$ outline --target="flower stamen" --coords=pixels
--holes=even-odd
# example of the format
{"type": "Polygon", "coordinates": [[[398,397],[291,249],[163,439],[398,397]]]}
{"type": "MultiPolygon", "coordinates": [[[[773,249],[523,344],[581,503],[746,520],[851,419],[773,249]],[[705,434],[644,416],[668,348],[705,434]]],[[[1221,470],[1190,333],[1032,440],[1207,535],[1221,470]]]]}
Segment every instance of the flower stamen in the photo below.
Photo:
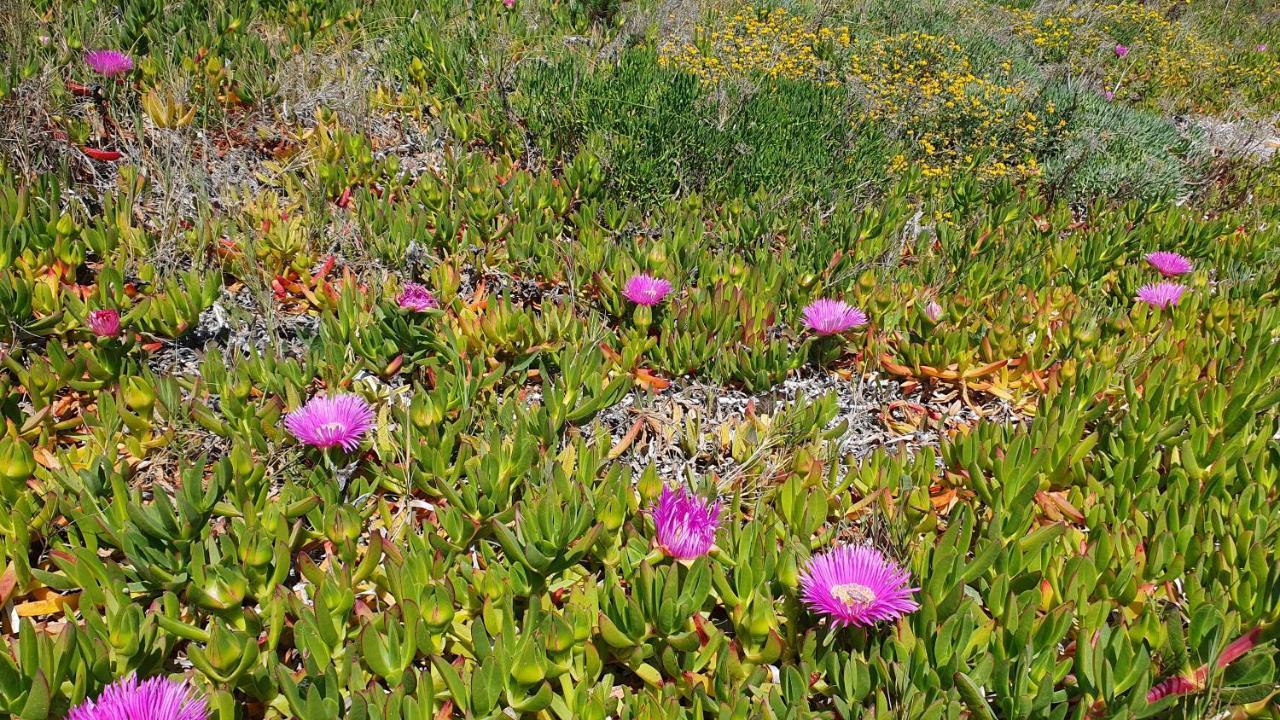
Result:
{"type": "Polygon", "coordinates": [[[867,605],[875,601],[876,595],[872,589],[864,585],[856,583],[848,583],[832,586],[831,591],[832,597],[843,603],[851,609],[859,605],[867,605]]]}

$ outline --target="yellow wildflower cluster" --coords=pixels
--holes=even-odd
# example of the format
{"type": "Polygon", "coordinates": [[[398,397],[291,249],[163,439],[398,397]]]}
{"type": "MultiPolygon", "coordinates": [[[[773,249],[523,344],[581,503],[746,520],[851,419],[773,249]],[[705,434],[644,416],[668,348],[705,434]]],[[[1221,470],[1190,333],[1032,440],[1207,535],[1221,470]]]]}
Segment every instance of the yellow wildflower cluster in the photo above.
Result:
{"type": "Polygon", "coordinates": [[[838,51],[849,47],[851,40],[848,28],[813,27],[802,18],[790,15],[786,10],[776,9],[765,13],[741,12],[731,17],[724,28],[712,30],[698,27],[693,43],[672,42],[661,46],[658,60],[661,66],[672,66],[693,74],[705,82],[718,82],[728,77],[757,76],[821,81],[834,86],[840,84],[830,73],[838,51]]]}
{"type": "MultiPolygon", "coordinates": [[[[925,33],[906,33],[873,41],[852,56],[852,73],[865,94],[865,118],[900,128],[914,144],[916,162],[927,176],[945,176],[958,171],[972,171],[984,178],[1013,177],[1026,178],[1040,173],[1034,154],[1053,132],[1066,124],[1051,103],[1039,113],[1026,108],[1024,85],[977,75],[959,45],[949,38],[925,33]]],[[[891,170],[905,167],[909,159],[904,154],[894,159],[891,170]]]]}
{"type": "Polygon", "coordinates": [[[1087,19],[1082,16],[1062,15],[1037,18],[1032,10],[1013,10],[1018,20],[1015,30],[1034,44],[1046,60],[1058,62],[1069,59],[1073,49],[1078,50],[1079,40],[1087,25],[1087,19]]]}
{"type": "Polygon", "coordinates": [[[1132,2],[1101,4],[1074,4],[1053,15],[1039,15],[1033,10],[1013,10],[1015,33],[1031,42],[1047,61],[1067,63],[1074,73],[1097,79],[1103,90],[1125,99],[1173,102],[1179,110],[1211,112],[1230,106],[1236,94],[1251,101],[1267,103],[1280,91],[1280,58],[1247,47],[1240,52],[1197,35],[1181,23],[1169,19],[1157,8],[1132,2]],[[1128,51],[1122,55],[1115,50],[1122,44],[1128,51]]]}

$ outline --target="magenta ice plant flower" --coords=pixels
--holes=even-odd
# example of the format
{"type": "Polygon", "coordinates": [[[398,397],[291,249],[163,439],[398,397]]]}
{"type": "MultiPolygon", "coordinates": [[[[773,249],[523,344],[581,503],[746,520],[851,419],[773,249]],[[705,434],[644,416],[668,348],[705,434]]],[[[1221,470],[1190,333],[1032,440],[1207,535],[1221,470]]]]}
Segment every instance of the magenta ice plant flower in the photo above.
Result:
{"type": "Polygon", "coordinates": [[[656,525],[658,546],[668,555],[679,560],[690,560],[706,554],[713,545],[722,505],[717,501],[713,503],[690,493],[683,488],[674,491],[664,485],[661,495],[651,510],[656,525]]]}
{"type": "Polygon", "coordinates": [[[819,299],[810,304],[803,310],[803,314],[806,326],[818,334],[823,336],[837,334],[867,324],[868,318],[863,311],[841,300],[819,299]]]}
{"type": "Polygon", "coordinates": [[[1122,44],[1117,44],[1114,50],[1117,57],[1122,58],[1126,57],[1129,54],[1130,50],[1128,47],[1122,44]]]}
{"type": "Polygon", "coordinates": [[[911,587],[910,573],[874,547],[863,545],[846,545],[810,558],[800,577],[802,599],[812,612],[829,617],[834,626],[869,626],[882,621],[892,621],[919,608],[911,595],[919,589],[911,587]]]}
{"type": "Polygon", "coordinates": [[[1168,282],[1161,282],[1145,285],[1139,289],[1136,300],[1157,308],[1166,308],[1177,304],[1187,289],[1183,284],[1168,282]]]}
{"type": "Polygon", "coordinates": [[[99,309],[89,313],[87,320],[88,327],[95,334],[101,337],[115,338],[120,334],[120,317],[118,311],[111,309],[99,309]]]}
{"type": "Polygon", "coordinates": [[[72,709],[65,720],[208,720],[210,715],[205,699],[192,687],[184,681],[176,681],[163,677],[156,677],[140,682],[134,674],[106,687],[96,699],[91,699],[72,709]]]}
{"type": "Polygon", "coordinates": [[[118,50],[103,49],[89,51],[84,54],[84,61],[93,71],[109,77],[129,72],[133,69],[134,63],[130,56],[118,50]]]}
{"type": "Polygon", "coordinates": [[[672,284],[666,280],[653,277],[647,274],[641,274],[630,277],[625,284],[623,294],[627,299],[639,305],[650,306],[661,303],[672,290],[672,284]]]}
{"type": "Polygon", "coordinates": [[[943,307],[935,300],[931,299],[926,305],[924,309],[925,316],[932,322],[936,322],[943,316],[943,307]]]}
{"type": "Polygon", "coordinates": [[[439,307],[437,300],[425,286],[415,283],[406,283],[397,300],[399,307],[417,312],[421,312],[439,307]]]}
{"type": "Polygon", "coordinates": [[[1164,251],[1157,251],[1146,255],[1147,262],[1165,277],[1174,277],[1193,271],[1193,265],[1189,259],[1177,253],[1164,251]]]}
{"type": "Polygon", "coordinates": [[[361,397],[349,393],[314,397],[302,407],[287,415],[284,422],[285,428],[303,443],[322,449],[338,446],[349,452],[358,447],[363,435],[374,425],[374,411],[361,397]]]}

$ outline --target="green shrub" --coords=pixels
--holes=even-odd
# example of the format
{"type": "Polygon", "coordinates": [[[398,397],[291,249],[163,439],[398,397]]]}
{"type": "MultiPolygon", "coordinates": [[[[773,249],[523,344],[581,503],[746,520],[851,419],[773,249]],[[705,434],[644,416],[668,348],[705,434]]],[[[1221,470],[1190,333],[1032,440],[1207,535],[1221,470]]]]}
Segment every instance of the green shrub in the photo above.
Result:
{"type": "Polygon", "coordinates": [[[587,73],[581,62],[571,59],[548,65],[536,65],[524,73],[515,105],[547,154],[560,158],[591,142],[602,150],[609,163],[609,186],[626,196],[652,201],[676,194],[704,192],[722,196],[741,196],[762,188],[787,188],[787,198],[801,204],[847,192],[868,180],[883,177],[888,145],[877,129],[851,125],[844,91],[803,81],[773,80],[726,82],[718,86],[703,85],[690,75],[660,67],[652,50],[632,50],[624,53],[616,68],[587,73]]]}
{"type": "Polygon", "coordinates": [[[1070,126],[1058,149],[1045,163],[1045,180],[1047,184],[1064,188],[1070,196],[1078,198],[1108,197],[1117,199],[1172,200],[1186,193],[1188,184],[1196,178],[1198,169],[1206,158],[1198,154],[1194,140],[1184,135],[1168,120],[1146,111],[1111,102],[1089,90],[1074,92],[1059,89],[1056,94],[1062,107],[1070,108],[1070,126]]]}

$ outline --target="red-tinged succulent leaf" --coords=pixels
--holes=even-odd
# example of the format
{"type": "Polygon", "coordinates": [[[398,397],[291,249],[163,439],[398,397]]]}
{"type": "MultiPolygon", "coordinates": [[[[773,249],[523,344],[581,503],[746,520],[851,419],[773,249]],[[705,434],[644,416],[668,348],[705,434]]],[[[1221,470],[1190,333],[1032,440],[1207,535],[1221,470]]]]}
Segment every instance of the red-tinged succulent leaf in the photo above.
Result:
{"type": "Polygon", "coordinates": [[[84,154],[92,159],[100,161],[110,162],[122,159],[123,155],[120,151],[99,149],[86,146],[81,149],[84,154]]]}

